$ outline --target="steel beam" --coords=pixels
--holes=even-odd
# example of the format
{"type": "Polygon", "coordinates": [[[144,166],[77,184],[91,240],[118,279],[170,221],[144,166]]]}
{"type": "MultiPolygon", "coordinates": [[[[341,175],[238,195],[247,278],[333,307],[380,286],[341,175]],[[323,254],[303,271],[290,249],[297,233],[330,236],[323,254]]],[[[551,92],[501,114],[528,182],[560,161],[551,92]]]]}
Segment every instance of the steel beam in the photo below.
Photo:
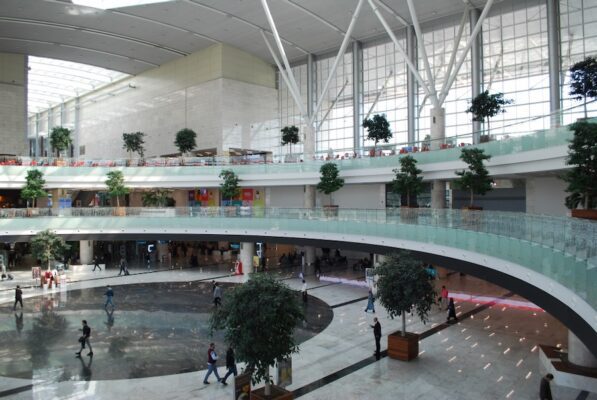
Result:
{"type": "MultiPolygon", "coordinates": [[[[471,91],[473,100],[481,93],[483,87],[483,83],[482,79],[483,75],[482,36],[481,38],[481,31],[474,40],[471,49],[471,91]]],[[[472,121],[473,143],[476,144],[480,142],[481,122],[477,121],[472,121]]],[[[470,10],[470,29],[473,30],[479,18],[479,10],[474,8],[470,10]]]]}
{"type": "Polygon", "coordinates": [[[559,6],[559,0],[546,0],[547,6],[548,52],[549,68],[550,98],[550,112],[551,116],[550,127],[558,127],[562,124],[561,105],[561,84],[560,80],[561,72],[561,53],[559,17],[560,13],[559,6]]]}

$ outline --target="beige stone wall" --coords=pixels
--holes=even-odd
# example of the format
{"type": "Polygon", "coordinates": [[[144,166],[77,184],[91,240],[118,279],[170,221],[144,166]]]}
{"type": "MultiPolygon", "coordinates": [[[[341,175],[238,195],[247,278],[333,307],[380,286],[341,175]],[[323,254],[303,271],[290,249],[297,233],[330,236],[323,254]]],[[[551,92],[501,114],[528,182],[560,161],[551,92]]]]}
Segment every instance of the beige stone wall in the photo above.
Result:
{"type": "Polygon", "coordinates": [[[26,155],[28,148],[26,137],[27,121],[26,115],[27,83],[26,75],[27,59],[26,55],[14,54],[0,53],[0,93],[3,93],[0,97],[0,154],[7,154],[26,155]]]}

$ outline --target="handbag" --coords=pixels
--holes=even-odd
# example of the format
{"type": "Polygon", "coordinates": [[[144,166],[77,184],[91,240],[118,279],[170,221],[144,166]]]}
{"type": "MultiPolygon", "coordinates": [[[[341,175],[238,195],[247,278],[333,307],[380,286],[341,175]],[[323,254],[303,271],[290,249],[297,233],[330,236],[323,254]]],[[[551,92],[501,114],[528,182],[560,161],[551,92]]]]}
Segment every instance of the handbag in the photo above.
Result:
{"type": "Polygon", "coordinates": [[[78,340],[79,343],[84,343],[85,341],[85,336],[81,336],[78,340]]]}

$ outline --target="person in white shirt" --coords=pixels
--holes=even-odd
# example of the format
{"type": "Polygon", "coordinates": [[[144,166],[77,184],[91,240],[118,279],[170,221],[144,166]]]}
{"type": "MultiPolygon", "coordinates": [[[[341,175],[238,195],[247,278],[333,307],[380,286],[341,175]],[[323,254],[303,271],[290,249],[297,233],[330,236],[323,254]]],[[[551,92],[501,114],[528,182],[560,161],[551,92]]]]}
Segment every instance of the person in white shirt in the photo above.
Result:
{"type": "Polygon", "coordinates": [[[219,375],[217,369],[216,363],[218,359],[217,354],[215,350],[215,344],[211,343],[208,350],[208,368],[207,373],[203,381],[204,384],[209,384],[208,379],[212,372],[214,373],[216,377],[218,382],[223,382],[219,375]]]}

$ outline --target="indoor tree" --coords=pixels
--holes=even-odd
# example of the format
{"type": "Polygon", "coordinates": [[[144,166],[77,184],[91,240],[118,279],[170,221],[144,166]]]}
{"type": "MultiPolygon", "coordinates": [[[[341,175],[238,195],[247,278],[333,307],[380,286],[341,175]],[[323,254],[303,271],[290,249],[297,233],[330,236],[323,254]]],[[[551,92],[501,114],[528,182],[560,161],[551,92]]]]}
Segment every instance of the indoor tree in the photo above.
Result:
{"type": "Polygon", "coordinates": [[[336,164],[332,162],[329,162],[322,165],[320,169],[320,182],[316,185],[317,190],[326,194],[330,196],[330,207],[332,204],[332,193],[338,190],[344,186],[344,179],[339,177],[339,172],[338,168],[336,164]]]}
{"type": "Polygon", "coordinates": [[[193,151],[196,147],[196,134],[193,130],[186,128],[180,130],[176,133],[175,144],[182,156],[189,152],[193,151]]]}
{"type": "Polygon", "coordinates": [[[282,136],[281,145],[284,146],[288,144],[290,149],[290,154],[292,154],[292,145],[299,143],[299,128],[294,125],[290,126],[287,126],[281,129],[282,136]]]}
{"type": "Polygon", "coordinates": [[[31,251],[33,256],[37,259],[41,260],[42,263],[46,263],[48,268],[51,268],[50,261],[61,258],[69,250],[70,246],[65,243],[64,239],[49,230],[45,230],[38,233],[31,241],[31,251]]]}
{"type": "Polygon", "coordinates": [[[225,339],[235,350],[237,360],[246,363],[248,371],[252,371],[252,380],[254,384],[265,380],[265,396],[270,395],[272,380],[269,373],[270,367],[276,365],[278,361],[287,358],[300,350],[292,334],[297,324],[305,319],[304,313],[295,292],[269,274],[254,274],[249,281],[230,291],[221,307],[216,308],[210,322],[212,331],[217,330],[224,330],[225,339]]]}
{"type": "Polygon", "coordinates": [[[570,193],[566,198],[566,206],[570,209],[575,209],[580,205],[586,210],[590,210],[597,207],[597,123],[592,123],[585,120],[580,120],[570,126],[570,129],[574,131],[574,135],[570,142],[569,147],[568,156],[566,160],[566,164],[574,167],[566,172],[564,179],[568,184],[566,192],[570,193]]]}
{"type": "Polygon", "coordinates": [[[402,157],[399,160],[401,166],[400,169],[394,169],[395,177],[392,182],[392,191],[399,194],[406,195],[407,208],[411,206],[410,201],[412,196],[416,196],[421,193],[423,185],[422,184],[423,177],[419,176],[423,171],[417,168],[417,160],[410,155],[402,157]]]}
{"type": "Polygon", "coordinates": [[[123,148],[127,151],[129,155],[129,159],[131,159],[133,153],[137,153],[141,159],[144,157],[144,138],[145,134],[142,132],[136,132],[132,133],[123,133],[122,137],[123,139],[123,148]]]}
{"type": "Polygon", "coordinates": [[[170,196],[173,190],[165,189],[156,189],[151,191],[143,193],[142,198],[142,202],[143,206],[148,207],[167,207],[171,200],[173,200],[170,196]]]}
{"type": "Polygon", "coordinates": [[[232,201],[232,199],[238,196],[240,192],[239,178],[234,171],[229,169],[230,170],[222,170],[218,176],[222,179],[222,183],[220,185],[220,191],[222,200],[226,199],[232,201]]]}
{"type": "Polygon", "coordinates": [[[57,152],[57,156],[61,157],[63,151],[68,149],[72,142],[71,135],[71,130],[64,127],[60,126],[52,128],[49,136],[50,142],[51,147],[57,152]]]}
{"type": "Polygon", "coordinates": [[[29,207],[31,199],[34,209],[36,206],[36,202],[38,198],[42,197],[46,197],[48,193],[42,189],[45,184],[45,180],[43,178],[43,174],[40,170],[32,169],[27,171],[26,182],[20,193],[21,197],[27,201],[27,208],[29,207]]]}
{"type": "Polygon", "coordinates": [[[597,59],[594,57],[586,57],[585,59],[574,64],[570,69],[570,94],[577,100],[584,100],[584,105],[585,119],[587,116],[587,98],[597,98],[597,59]]]}
{"type": "Polygon", "coordinates": [[[513,100],[509,99],[504,99],[503,93],[489,94],[488,89],[472,99],[470,107],[465,112],[473,114],[473,121],[481,122],[487,124],[487,129],[483,141],[489,141],[490,123],[490,119],[500,113],[504,113],[505,111],[504,106],[513,103],[513,100]]]}
{"type": "Polygon", "coordinates": [[[374,154],[376,151],[376,147],[378,142],[382,141],[385,143],[389,142],[393,135],[390,129],[390,125],[386,118],[385,114],[376,114],[372,118],[364,120],[362,124],[363,128],[367,129],[367,140],[373,140],[375,144],[374,145],[374,154]]]}
{"type": "Polygon", "coordinates": [[[455,171],[455,174],[459,176],[454,182],[457,187],[470,193],[470,201],[469,208],[473,209],[474,194],[483,195],[492,189],[493,180],[489,175],[489,173],[484,164],[484,160],[490,160],[492,156],[484,154],[484,149],[474,148],[463,148],[459,158],[468,165],[468,170],[455,171]]]}
{"type": "Polygon", "coordinates": [[[112,171],[107,173],[107,179],[105,183],[107,187],[109,196],[116,198],[116,207],[120,207],[119,204],[119,197],[125,195],[129,193],[129,189],[124,185],[124,176],[122,171],[112,171]]]}

